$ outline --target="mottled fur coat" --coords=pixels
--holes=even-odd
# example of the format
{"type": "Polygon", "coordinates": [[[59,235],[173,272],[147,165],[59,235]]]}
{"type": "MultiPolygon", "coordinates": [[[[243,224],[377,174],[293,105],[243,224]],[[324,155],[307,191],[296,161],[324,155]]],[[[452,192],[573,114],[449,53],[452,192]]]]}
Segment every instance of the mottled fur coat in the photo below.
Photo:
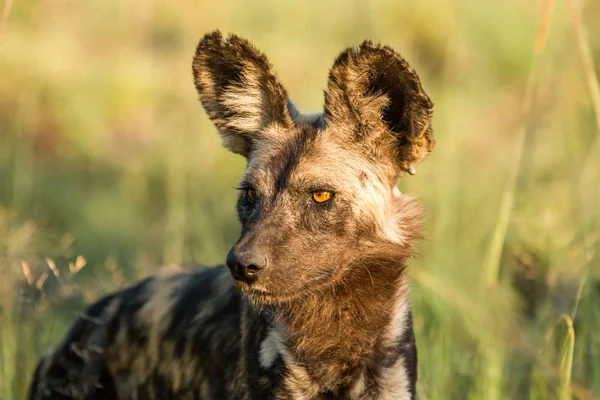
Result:
{"type": "Polygon", "coordinates": [[[418,76],[395,50],[366,41],[356,48],[348,48],[337,57],[330,72],[323,114],[303,115],[294,107],[265,56],[244,39],[213,31],[200,40],[193,62],[194,80],[202,105],[219,130],[226,148],[247,158],[247,167],[240,182],[237,208],[242,227],[241,237],[228,254],[226,266],[188,270],[167,269],[131,287],[107,296],[90,306],[73,325],[61,343],[39,362],[31,388],[30,399],[399,399],[415,399],[417,353],[413,332],[406,263],[419,236],[420,210],[411,197],[401,194],[394,185],[405,172],[414,173],[414,165],[428,155],[434,144],[430,122],[432,104],[422,88],[418,76]]]}

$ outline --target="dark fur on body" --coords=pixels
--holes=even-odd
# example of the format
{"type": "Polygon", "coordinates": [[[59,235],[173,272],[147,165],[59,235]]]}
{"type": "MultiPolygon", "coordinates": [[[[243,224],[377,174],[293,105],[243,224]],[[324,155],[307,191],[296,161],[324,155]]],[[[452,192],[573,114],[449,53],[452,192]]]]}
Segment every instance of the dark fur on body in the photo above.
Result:
{"type": "Polygon", "coordinates": [[[365,42],[358,48],[348,48],[336,60],[331,70],[323,114],[306,116],[297,111],[273,73],[265,56],[243,39],[214,32],[206,35],[198,46],[193,65],[195,82],[202,104],[222,135],[225,147],[249,159],[242,179],[237,207],[243,233],[227,258],[247,266],[261,265],[256,280],[234,279],[225,266],[210,269],[166,270],[134,286],[108,296],[90,306],[68,332],[62,343],[39,363],[31,388],[30,399],[399,399],[414,399],[416,378],[416,347],[413,335],[406,262],[419,235],[420,211],[413,199],[398,192],[394,184],[407,171],[414,174],[414,164],[425,158],[434,145],[430,123],[432,104],[423,91],[416,73],[390,48],[365,42]],[[331,200],[319,204],[310,197],[314,191],[329,191],[331,200]]]}

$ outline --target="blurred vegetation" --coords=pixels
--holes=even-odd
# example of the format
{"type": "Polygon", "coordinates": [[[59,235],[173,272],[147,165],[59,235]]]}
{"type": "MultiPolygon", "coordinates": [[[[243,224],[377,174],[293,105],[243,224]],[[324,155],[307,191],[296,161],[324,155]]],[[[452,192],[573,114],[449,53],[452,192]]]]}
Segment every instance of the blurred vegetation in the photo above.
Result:
{"type": "Polygon", "coordinates": [[[420,257],[412,262],[414,313],[420,360],[418,390],[421,399],[600,399],[600,133],[590,93],[598,89],[590,75],[590,65],[600,65],[600,4],[591,1],[567,2],[506,0],[498,3],[472,0],[433,1],[278,1],[56,0],[3,1],[6,17],[0,35],[0,363],[0,400],[22,399],[38,357],[55,343],[86,302],[155,271],[161,264],[185,262],[219,264],[240,232],[234,210],[235,185],[244,167],[243,159],[226,152],[197,100],[191,77],[191,58],[200,35],[215,28],[246,36],[268,55],[300,110],[320,110],[329,67],[339,51],[368,37],[393,46],[413,64],[435,104],[434,125],[438,146],[415,176],[402,179],[400,190],[417,194],[427,211],[426,238],[420,246],[420,257]],[[578,22],[588,38],[575,35],[578,22]],[[581,12],[582,20],[571,20],[572,11],[581,12]]]}

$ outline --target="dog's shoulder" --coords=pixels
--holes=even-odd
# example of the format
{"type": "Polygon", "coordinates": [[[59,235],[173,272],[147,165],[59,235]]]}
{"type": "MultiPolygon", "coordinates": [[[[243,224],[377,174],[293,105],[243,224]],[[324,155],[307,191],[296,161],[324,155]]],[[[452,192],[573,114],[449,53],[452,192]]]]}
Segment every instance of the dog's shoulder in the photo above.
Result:
{"type": "Polygon", "coordinates": [[[106,295],[87,307],[68,330],[62,341],[38,363],[30,390],[30,399],[63,398],[67,399],[94,398],[117,398],[124,388],[114,379],[116,375],[126,377],[139,375],[141,381],[155,372],[159,365],[170,365],[176,375],[181,360],[195,351],[210,352],[206,344],[226,335],[232,340],[236,340],[237,325],[239,320],[239,301],[226,266],[185,268],[177,267],[165,267],[156,274],[122,290],[106,295]]]}

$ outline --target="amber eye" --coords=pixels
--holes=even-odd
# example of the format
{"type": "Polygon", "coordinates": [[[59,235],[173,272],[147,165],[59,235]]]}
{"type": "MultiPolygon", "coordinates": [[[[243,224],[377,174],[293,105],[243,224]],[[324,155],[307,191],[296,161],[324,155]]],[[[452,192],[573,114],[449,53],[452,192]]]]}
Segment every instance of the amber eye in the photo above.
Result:
{"type": "Polygon", "coordinates": [[[314,191],[312,195],[314,201],[318,203],[323,203],[329,200],[332,196],[331,192],[325,191],[314,191]]]}
{"type": "Polygon", "coordinates": [[[246,192],[248,198],[253,202],[256,202],[260,197],[259,193],[256,190],[250,189],[246,192]]]}

